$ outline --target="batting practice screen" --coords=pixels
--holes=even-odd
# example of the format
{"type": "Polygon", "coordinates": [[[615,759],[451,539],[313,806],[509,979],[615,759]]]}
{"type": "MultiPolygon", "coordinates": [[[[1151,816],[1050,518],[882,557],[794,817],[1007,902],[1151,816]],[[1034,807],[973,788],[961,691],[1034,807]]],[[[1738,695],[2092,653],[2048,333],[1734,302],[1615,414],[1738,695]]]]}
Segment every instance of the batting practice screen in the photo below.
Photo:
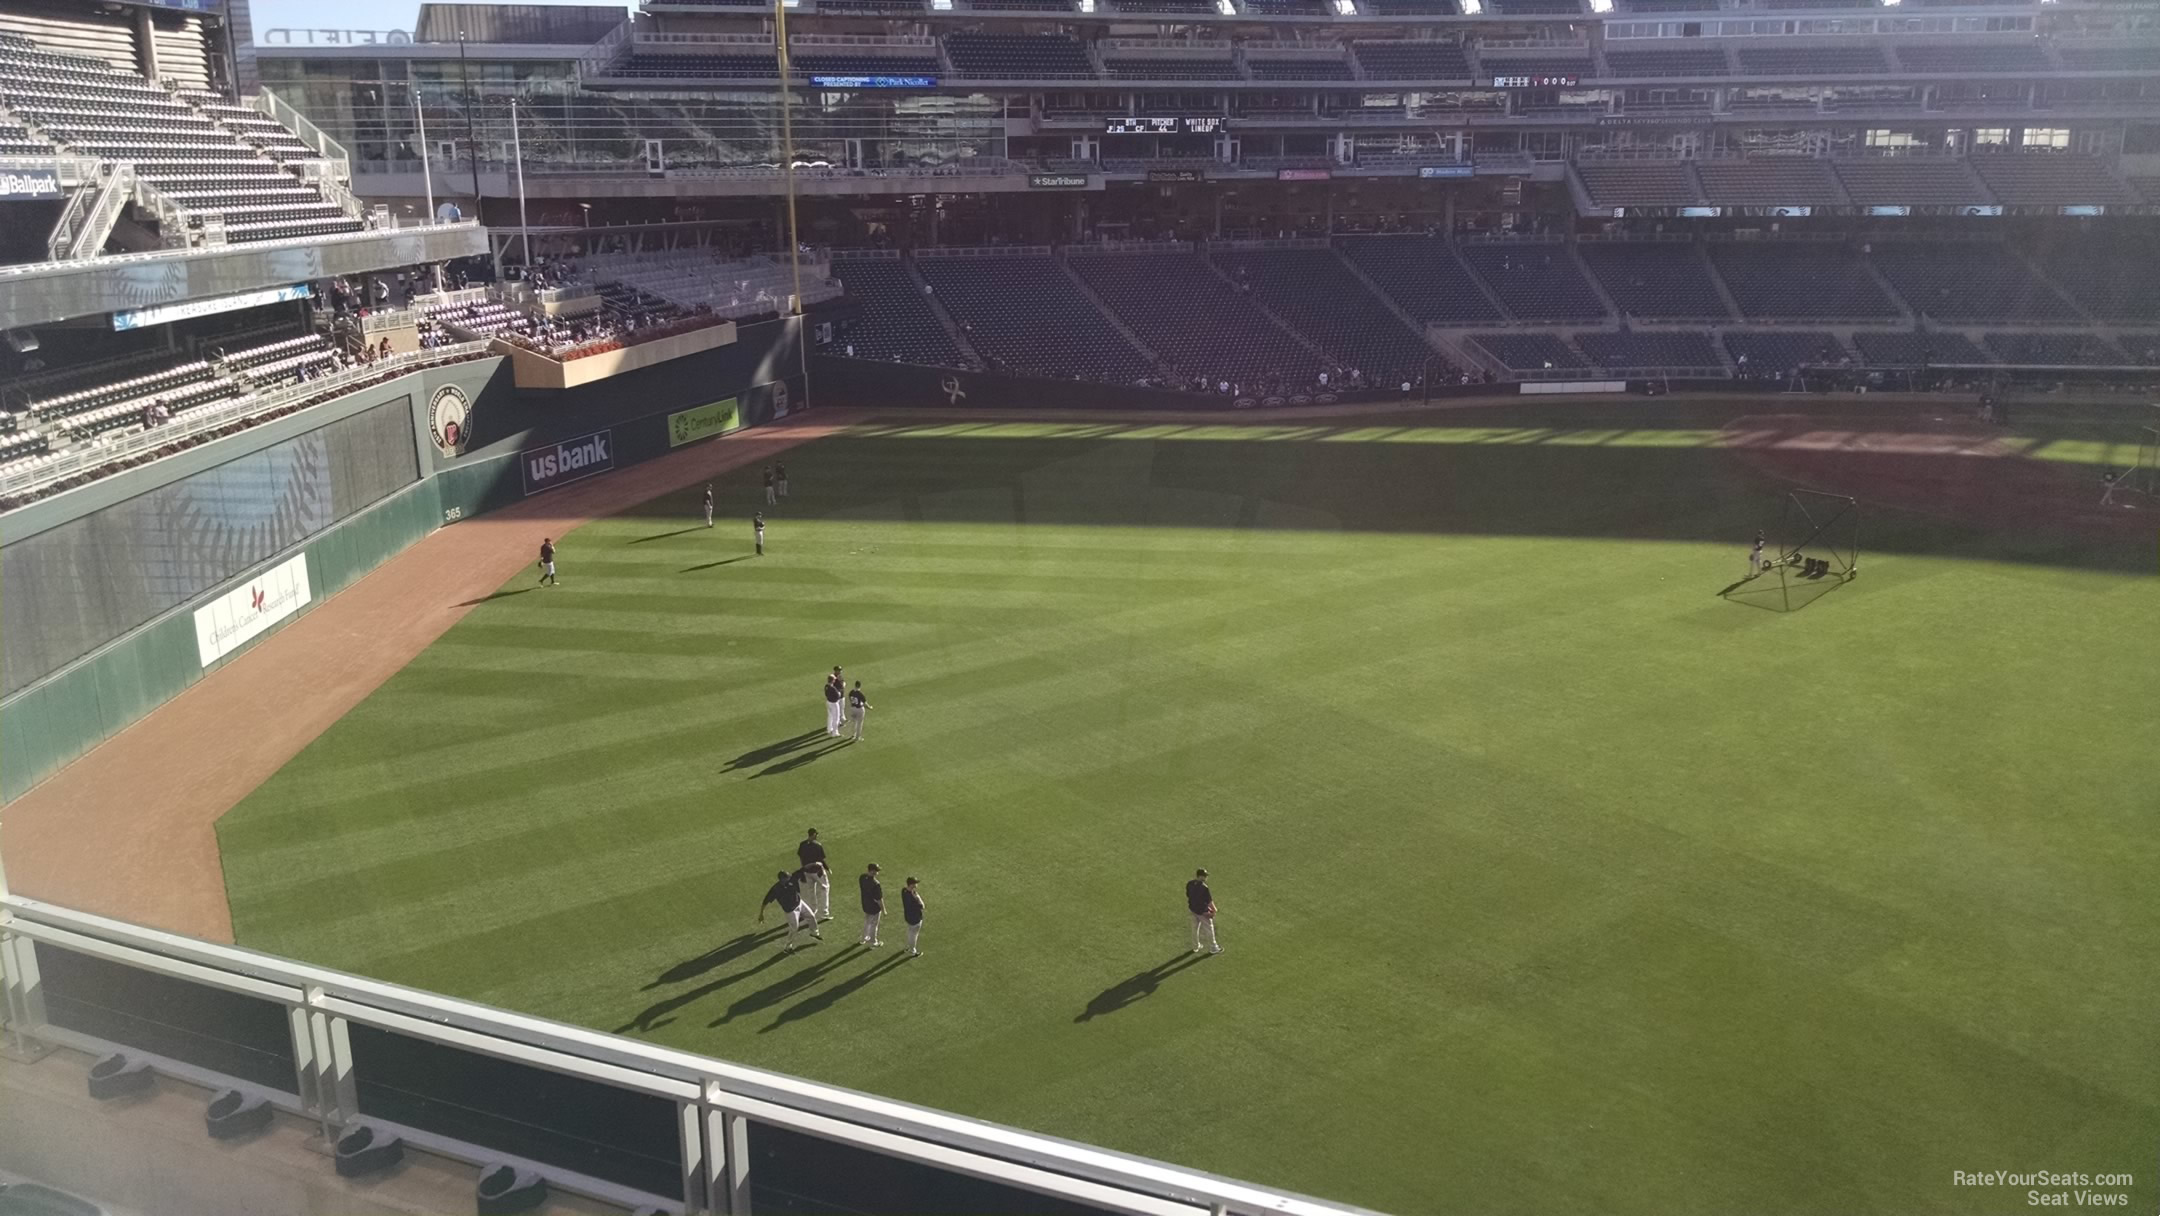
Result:
{"type": "Polygon", "coordinates": [[[163,614],[187,603],[420,478],[409,397],[402,397],[78,518],[0,549],[0,577],[7,627],[0,635],[0,695],[10,695],[163,614]]]}

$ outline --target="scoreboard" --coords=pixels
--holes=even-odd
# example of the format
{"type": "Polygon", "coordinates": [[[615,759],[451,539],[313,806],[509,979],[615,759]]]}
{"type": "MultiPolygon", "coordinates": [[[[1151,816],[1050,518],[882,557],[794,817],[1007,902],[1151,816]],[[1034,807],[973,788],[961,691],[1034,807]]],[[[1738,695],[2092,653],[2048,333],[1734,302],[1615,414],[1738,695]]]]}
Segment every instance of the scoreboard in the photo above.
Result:
{"type": "Polygon", "coordinates": [[[1492,87],[1506,89],[1524,89],[1562,87],[1576,87],[1579,83],[1579,77],[1574,75],[1510,75],[1492,77],[1492,87]]]}
{"type": "Polygon", "coordinates": [[[1107,119],[1105,125],[1105,135],[1133,134],[1218,134],[1223,128],[1224,119],[1220,116],[1201,117],[1132,117],[1107,119]]]}

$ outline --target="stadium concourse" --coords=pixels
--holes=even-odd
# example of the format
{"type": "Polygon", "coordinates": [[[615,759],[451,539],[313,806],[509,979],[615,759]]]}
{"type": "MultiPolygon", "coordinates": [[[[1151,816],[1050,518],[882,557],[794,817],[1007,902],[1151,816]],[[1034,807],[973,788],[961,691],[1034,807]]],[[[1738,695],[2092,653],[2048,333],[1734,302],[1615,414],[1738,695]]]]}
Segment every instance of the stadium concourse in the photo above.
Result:
{"type": "Polygon", "coordinates": [[[0,0],[0,1212],[439,1211],[1296,1216],[1591,1210],[1625,1216],[2151,1208],[2160,905],[2150,898],[2152,559],[2160,463],[2160,15],[2147,0],[730,0],[376,6],[389,30],[276,28],[251,0],[0,0]],[[824,860],[840,933],[768,930],[756,896],[814,890],[824,860]],[[808,678],[839,663],[869,725],[821,737],[808,678]],[[1996,1160],[2085,1179],[2060,1191],[1964,1179],[1996,1160]],[[1837,502],[1835,538],[1793,504],[1837,502]]]}

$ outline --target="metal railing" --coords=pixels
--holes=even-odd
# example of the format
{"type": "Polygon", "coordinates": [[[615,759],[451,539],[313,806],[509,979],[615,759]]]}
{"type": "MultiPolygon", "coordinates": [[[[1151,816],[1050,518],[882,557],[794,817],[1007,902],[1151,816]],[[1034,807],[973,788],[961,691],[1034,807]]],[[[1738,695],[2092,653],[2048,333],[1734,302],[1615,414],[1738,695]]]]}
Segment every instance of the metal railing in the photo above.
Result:
{"type": "MultiPolygon", "coordinates": [[[[101,1054],[118,1050],[170,1076],[213,1088],[236,1087],[319,1125],[331,1141],[367,1124],[445,1157],[475,1163],[508,1161],[540,1172],[552,1186],[630,1208],[657,1202],[691,1215],[751,1216],[753,1184],[785,1168],[751,1152],[753,1129],[776,1129],[949,1175],[1064,1201],[1058,1206],[1146,1216],[1354,1216],[1358,1210],[1125,1154],[249,951],[0,893],[0,959],[4,959],[7,1029],[20,1040],[101,1054]],[[631,1187],[365,1113],[364,1074],[396,1065],[355,1057],[355,1032],[384,1034],[429,1045],[441,1058],[486,1057],[498,1077],[512,1071],[537,1092],[565,1083],[604,1087],[629,1100],[673,1106],[672,1132],[651,1129],[651,1149],[672,1158],[671,1194],[631,1187]],[[62,979],[44,977],[38,961],[47,950],[69,953],[160,981],[265,1004],[284,1015],[259,1031],[262,1049],[291,1059],[292,1076],[271,1088],[223,1075],[204,1063],[158,1055],[57,1024],[49,1011],[67,1003],[62,979]]],[[[541,1102],[529,1114],[543,1129],[557,1113],[541,1102]]]]}
{"type": "MultiPolygon", "coordinates": [[[[104,441],[93,440],[62,451],[30,468],[0,474],[0,497],[26,493],[65,479],[191,439],[252,416],[274,412],[314,396],[331,397],[390,375],[400,375],[432,366],[486,356],[491,345],[484,340],[397,354],[390,359],[264,392],[257,392],[211,408],[181,412],[171,422],[156,428],[129,432],[104,441]]],[[[64,428],[65,418],[53,424],[64,428]]]]}
{"type": "Polygon", "coordinates": [[[635,31],[635,18],[626,18],[586,50],[576,62],[574,72],[579,79],[607,74],[607,69],[614,61],[622,47],[631,39],[635,31]]]}
{"type": "Polygon", "coordinates": [[[133,163],[117,163],[108,168],[92,200],[84,210],[61,259],[72,261],[94,256],[100,251],[118,219],[121,211],[133,195],[138,184],[133,163]]]}
{"type": "Polygon", "coordinates": [[[332,162],[340,180],[349,181],[352,157],[349,151],[301,113],[266,89],[246,99],[247,103],[293,132],[301,141],[316,149],[323,159],[332,162]]]}

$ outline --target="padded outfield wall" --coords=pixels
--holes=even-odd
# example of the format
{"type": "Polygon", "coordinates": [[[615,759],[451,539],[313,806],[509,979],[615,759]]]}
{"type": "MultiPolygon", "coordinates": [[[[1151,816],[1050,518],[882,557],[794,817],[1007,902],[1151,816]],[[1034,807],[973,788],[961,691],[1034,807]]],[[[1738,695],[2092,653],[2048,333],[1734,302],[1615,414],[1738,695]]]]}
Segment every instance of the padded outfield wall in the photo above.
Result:
{"type": "Polygon", "coordinates": [[[0,802],[14,797],[436,529],[568,483],[529,475],[527,462],[571,443],[607,453],[604,467],[579,471],[599,476],[736,427],[755,425],[806,401],[792,323],[742,328],[736,344],[575,390],[532,394],[515,389],[506,360],[493,358],[410,373],[259,427],[141,466],[0,516],[0,802]],[[672,416],[732,400],[735,408],[700,412],[702,428],[669,427],[672,416]],[[276,596],[303,582],[306,590],[281,609],[276,596]]]}

